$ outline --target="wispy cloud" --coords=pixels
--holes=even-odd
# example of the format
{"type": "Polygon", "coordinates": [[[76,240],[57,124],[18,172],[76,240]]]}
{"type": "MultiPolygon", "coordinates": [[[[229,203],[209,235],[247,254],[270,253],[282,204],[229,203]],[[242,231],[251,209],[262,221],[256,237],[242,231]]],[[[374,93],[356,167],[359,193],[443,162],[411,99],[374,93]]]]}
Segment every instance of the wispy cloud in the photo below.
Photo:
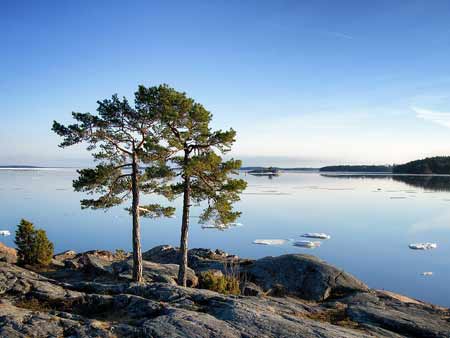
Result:
{"type": "Polygon", "coordinates": [[[344,33],[333,31],[327,31],[326,34],[334,37],[343,39],[352,40],[354,39],[354,37],[350,35],[344,33]]]}
{"type": "Polygon", "coordinates": [[[416,107],[411,107],[412,110],[416,113],[416,117],[425,120],[450,128],[450,112],[442,112],[434,111],[429,109],[425,109],[416,107]]]}

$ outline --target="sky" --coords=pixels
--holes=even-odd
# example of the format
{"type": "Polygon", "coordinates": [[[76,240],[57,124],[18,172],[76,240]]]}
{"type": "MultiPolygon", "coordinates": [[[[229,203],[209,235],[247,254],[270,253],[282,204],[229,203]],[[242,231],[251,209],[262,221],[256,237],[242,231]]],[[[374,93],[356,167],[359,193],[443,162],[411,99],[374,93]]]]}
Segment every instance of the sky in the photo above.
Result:
{"type": "Polygon", "coordinates": [[[242,159],[245,165],[312,166],[334,164],[393,164],[434,155],[450,155],[450,1],[446,0],[296,1],[229,0],[189,1],[57,1],[0,0],[0,147],[0,164],[24,164],[54,166],[78,166],[90,163],[90,156],[83,145],[68,149],[58,149],[59,137],[50,131],[53,119],[65,123],[71,122],[71,111],[95,112],[97,100],[107,98],[115,93],[131,98],[139,84],[150,86],[166,83],[178,90],[185,92],[213,113],[213,127],[223,129],[233,127],[237,132],[237,141],[230,155],[242,159]]]}

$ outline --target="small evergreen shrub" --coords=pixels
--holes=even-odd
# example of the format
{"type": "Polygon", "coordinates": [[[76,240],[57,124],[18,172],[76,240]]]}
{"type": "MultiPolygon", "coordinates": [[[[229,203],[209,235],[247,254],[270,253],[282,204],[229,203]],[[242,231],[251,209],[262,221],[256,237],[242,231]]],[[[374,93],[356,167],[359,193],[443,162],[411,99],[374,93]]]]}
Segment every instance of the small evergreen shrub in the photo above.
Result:
{"type": "Polygon", "coordinates": [[[221,274],[218,274],[212,271],[207,271],[201,276],[200,283],[200,288],[206,289],[224,294],[239,295],[240,293],[240,282],[238,278],[233,276],[229,276],[221,274]]]}
{"type": "Polygon", "coordinates": [[[45,231],[41,229],[35,229],[33,223],[26,220],[22,219],[16,231],[15,239],[15,243],[17,247],[18,263],[22,265],[33,265],[48,266],[51,262],[54,248],[52,243],[48,239],[45,231]]]}

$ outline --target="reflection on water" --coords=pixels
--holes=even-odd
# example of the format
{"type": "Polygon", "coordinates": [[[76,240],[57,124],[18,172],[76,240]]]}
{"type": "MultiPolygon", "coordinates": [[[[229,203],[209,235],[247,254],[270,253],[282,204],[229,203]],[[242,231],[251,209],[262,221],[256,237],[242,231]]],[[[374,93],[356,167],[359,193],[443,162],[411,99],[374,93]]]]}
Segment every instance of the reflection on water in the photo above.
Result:
{"type": "Polygon", "coordinates": [[[266,177],[270,180],[271,180],[275,177],[277,177],[281,175],[278,173],[248,173],[249,175],[262,177],[266,177]]]}
{"type": "Polygon", "coordinates": [[[392,180],[404,183],[410,186],[415,187],[423,188],[424,190],[435,191],[439,191],[443,192],[450,191],[450,175],[396,175],[360,174],[351,175],[347,174],[321,174],[321,176],[326,177],[334,178],[353,179],[375,179],[392,180]]]}
{"type": "Polygon", "coordinates": [[[414,187],[418,187],[422,188],[426,190],[435,191],[440,191],[444,192],[446,191],[450,191],[450,176],[405,176],[393,176],[393,180],[402,182],[414,187]]]}
{"type": "MultiPolygon", "coordinates": [[[[278,176],[258,176],[242,173],[242,177],[248,182],[248,186],[236,208],[243,213],[238,222],[243,224],[223,231],[202,228],[198,221],[199,208],[193,205],[189,241],[190,247],[220,248],[243,257],[256,258],[296,253],[313,254],[353,274],[374,288],[385,289],[446,306],[450,305],[450,177],[431,176],[349,175],[283,172],[278,176]],[[324,232],[332,237],[314,250],[291,244],[302,240],[301,235],[310,232],[324,232]],[[414,252],[408,248],[409,243],[434,242],[438,244],[438,249],[424,252],[414,252]],[[293,239],[282,245],[253,245],[255,239],[293,239]],[[426,279],[420,274],[425,271],[434,273],[426,279]]],[[[85,198],[84,194],[72,192],[72,181],[76,176],[75,170],[55,171],[0,171],[0,230],[8,230],[13,234],[21,217],[34,221],[38,227],[45,229],[57,252],[72,249],[79,252],[92,249],[131,250],[131,222],[124,205],[105,212],[80,209],[80,199],[85,198]]],[[[172,202],[177,209],[176,218],[142,220],[142,240],[143,250],[162,244],[178,245],[181,214],[181,200],[172,202]]],[[[142,196],[143,203],[166,202],[153,196],[142,196]]],[[[14,236],[1,238],[3,243],[13,246],[14,236]]]]}

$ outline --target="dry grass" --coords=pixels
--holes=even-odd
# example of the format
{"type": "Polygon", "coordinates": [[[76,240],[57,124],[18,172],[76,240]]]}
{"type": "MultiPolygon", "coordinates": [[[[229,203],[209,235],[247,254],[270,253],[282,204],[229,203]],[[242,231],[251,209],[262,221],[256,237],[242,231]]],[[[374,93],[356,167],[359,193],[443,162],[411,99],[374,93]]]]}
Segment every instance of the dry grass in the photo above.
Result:
{"type": "Polygon", "coordinates": [[[34,298],[30,298],[32,299],[22,299],[15,302],[15,306],[25,309],[33,311],[46,312],[52,310],[52,308],[45,302],[41,302],[34,298]]]}
{"type": "Polygon", "coordinates": [[[354,329],[358,329],[359,324],[351,320],[347,315],[345,307],[338,307],[333,309],[326,309],[322,311],[303,313],[299,316],[303,317],[318,321],[325,322],[340,326],[354,329]]]}

